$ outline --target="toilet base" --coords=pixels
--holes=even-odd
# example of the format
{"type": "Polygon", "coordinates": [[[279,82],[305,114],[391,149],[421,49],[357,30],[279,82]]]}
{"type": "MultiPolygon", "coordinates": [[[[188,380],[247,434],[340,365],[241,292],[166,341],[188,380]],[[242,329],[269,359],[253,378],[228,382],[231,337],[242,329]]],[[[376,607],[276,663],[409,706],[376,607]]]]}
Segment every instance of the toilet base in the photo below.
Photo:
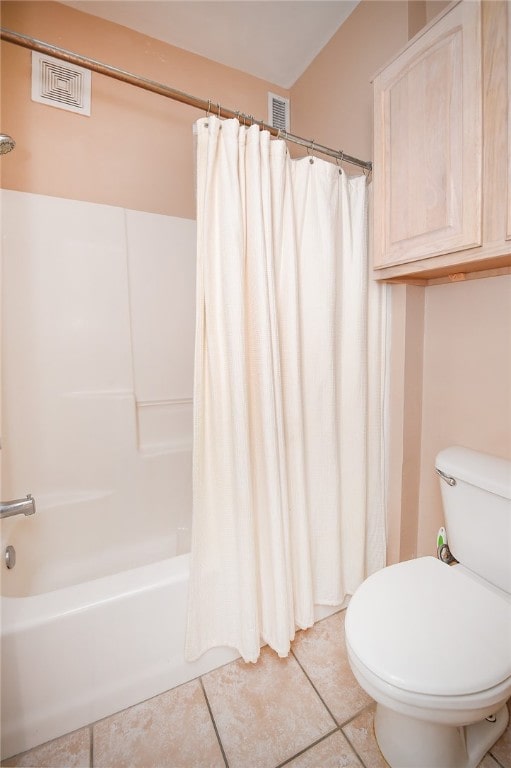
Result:
{"type": "Polygon", "coordinates": [[[381,751],[391,768],[476,768],[483,757],[503,733],[509,721],[509,714],[506,704],[495,713],[495,723],[485,720],[461,727],[418,720],[396,712],[377,702],[374,726],[376,738],[381,751]]]}

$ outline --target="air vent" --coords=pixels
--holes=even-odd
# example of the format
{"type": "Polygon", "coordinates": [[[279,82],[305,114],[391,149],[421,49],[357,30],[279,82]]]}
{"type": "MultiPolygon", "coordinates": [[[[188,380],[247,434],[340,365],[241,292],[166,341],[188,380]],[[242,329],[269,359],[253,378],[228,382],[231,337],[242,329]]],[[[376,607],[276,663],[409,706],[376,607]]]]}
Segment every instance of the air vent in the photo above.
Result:
{"type": "Polygon", "coordinates": [[[91,97],[91,72],[86,69],[34,51],[32,55],[32,100],[44,104],[80,114],[90,117],[91,97]]]}
{"type": "Polygon", "coordinates": [[[288,99],[278,95],[268,92],[268,120],[270,125],[275,128],[285,131],[290,131],[290,118],[289,114],[290,110],[290,103],[288,99]]]}

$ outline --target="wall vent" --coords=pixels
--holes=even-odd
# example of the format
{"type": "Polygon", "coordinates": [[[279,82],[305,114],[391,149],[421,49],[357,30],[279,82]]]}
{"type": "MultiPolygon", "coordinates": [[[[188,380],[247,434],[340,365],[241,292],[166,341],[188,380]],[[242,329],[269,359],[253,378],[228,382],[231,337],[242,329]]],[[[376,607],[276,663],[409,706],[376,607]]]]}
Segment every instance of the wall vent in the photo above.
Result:
{"type": "Polygon", "coordinates": [[[289,132],[290,128],[290,103],[289,99],[283,97],[270,92],[268,92],[268,122],[272,127],[289,132]]]}
{"type": "Polygon", "coordinates": [[[90,117],[91,103],[91,72],[87,69],[32,51],[32,100],[44,104],[80,114],[90,117]]]}

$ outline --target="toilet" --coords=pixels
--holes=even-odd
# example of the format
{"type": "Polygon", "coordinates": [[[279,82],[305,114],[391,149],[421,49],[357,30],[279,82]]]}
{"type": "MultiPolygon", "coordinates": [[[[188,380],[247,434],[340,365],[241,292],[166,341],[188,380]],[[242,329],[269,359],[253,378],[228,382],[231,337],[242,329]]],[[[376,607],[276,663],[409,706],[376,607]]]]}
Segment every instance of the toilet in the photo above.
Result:
{"type": "Polygon", "coordinates": [[[370,576],[355,592],[348,607],[345,622],[346,644],[351,668],[360,685],[376,701],[375,734],[380,749],[391,768],[475,768],[506,728],[509,717],[506,702],[511,695],[511,462],[461,447],[451,447],[439,453],[435,465],[440,482],[449,547],[456,562],[450,565],[434,557],[423,557],[387,567],[370,576]]]}

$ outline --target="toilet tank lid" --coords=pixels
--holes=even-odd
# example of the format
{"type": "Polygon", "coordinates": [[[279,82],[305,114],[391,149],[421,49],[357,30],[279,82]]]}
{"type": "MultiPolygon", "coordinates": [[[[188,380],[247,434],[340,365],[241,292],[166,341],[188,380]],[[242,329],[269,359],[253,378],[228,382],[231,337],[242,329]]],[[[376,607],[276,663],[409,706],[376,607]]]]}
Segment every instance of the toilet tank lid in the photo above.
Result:
{"type": "Polygon", "coordinates": [[[457,479],[507,499],[511,499],[511,461],[459,446],[453,446],[439,452],[436,458],[435,467],[444,473],[457,479]]]}

